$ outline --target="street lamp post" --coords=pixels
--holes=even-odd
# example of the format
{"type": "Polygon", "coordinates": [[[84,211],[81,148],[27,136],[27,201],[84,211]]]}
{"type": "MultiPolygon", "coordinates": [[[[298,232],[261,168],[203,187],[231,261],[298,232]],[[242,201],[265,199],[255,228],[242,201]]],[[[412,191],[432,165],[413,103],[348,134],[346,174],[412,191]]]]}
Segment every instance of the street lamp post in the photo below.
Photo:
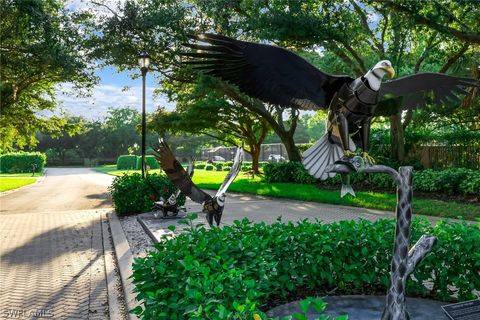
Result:
{"type": "Polygon", "coordinates": [[[146,170],[145,161],[146,127],[146,105],[145,101],[146,97],[146,76],[150,62],[150,56],[145,52],[143,51],[138,54],[138,59],[142,74],[142,136],[141,151],[141,155],[142,177],[145,178],[145,168],[146,170]]]}

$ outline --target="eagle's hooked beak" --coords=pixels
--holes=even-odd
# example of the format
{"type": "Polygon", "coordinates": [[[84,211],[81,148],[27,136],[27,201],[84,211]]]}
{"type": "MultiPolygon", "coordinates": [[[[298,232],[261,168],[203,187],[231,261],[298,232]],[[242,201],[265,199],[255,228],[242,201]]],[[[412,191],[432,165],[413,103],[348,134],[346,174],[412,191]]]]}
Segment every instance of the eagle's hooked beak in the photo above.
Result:
{"type": "Polygon", "coordinates": [[[394,78],[395,74],[395,71],[393,67],[391,66],[389,66],[384,69],[388,75],[390,79],[394,78]]]}

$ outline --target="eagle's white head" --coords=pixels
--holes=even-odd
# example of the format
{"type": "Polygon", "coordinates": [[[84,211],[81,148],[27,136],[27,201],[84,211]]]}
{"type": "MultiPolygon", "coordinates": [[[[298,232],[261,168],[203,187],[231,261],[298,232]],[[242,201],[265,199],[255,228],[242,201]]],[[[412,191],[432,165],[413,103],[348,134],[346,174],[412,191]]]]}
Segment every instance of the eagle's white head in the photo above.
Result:
{"type": "Polygon", "coordinates": [[[364,78],[367,79],[369,85],[372,90],[378,91],[381,85],[382,78],[387,73],[390,79],[394,77],[395,71],[392,66],[391,62],[388,60],[383,60],[379,62],[365,74],[364,78]]]}

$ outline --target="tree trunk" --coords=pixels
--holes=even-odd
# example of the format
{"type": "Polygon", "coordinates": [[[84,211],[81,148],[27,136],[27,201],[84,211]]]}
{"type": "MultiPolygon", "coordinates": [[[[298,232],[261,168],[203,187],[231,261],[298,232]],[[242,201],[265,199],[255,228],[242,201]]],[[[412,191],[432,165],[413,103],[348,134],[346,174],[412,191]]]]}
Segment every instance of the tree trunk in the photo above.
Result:
{"type": "Polygon", "coordinates": [[[257,144],[255,145],[251,145],[249,146],[251,151],[250,153],[252,158],[252,169],[255,174],[259,174],[260,173],[259,168],[259,161],[261,146],[261,144],[257,144]]]}
{"type": "Polygon", "coordinates": [[[302,157],[299,150],[298,149],[295,144],[295,142],[292,135],[288,134],[285,134],[285,132],[276,132],[279,136],[286,149],[287,154],[290,161],[296,161],[300,162],[302,161],[302,157]]]}
{"type": "Polygon", "coordinates": [[[405,146],[404,129],[401,120],[401,114],[397,114],[390,117],[390,132],[391,154],[394,160],[398,160],[401,164],[405,159],[405,146]]]}

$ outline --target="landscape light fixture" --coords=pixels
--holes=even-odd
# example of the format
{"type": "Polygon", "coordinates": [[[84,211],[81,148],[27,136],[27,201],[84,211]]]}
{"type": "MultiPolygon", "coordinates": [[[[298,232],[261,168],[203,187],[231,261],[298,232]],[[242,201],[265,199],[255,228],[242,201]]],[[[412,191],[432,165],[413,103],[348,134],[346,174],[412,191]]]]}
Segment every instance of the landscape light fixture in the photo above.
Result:
{"type": "Polygon", "coordinates": [[[139,65],[141,69],[142,75],[142,132],[141,155],[142,158],[141,161],[142,178],[145,178],[146,165],[145,164],[145,156],[146,134],[146,105],[145,101],[146,91],[146,75],[148,71],[148,68],[150,64],[150,56],[145,51],[139,52],[138,59],[139,65]]]}

